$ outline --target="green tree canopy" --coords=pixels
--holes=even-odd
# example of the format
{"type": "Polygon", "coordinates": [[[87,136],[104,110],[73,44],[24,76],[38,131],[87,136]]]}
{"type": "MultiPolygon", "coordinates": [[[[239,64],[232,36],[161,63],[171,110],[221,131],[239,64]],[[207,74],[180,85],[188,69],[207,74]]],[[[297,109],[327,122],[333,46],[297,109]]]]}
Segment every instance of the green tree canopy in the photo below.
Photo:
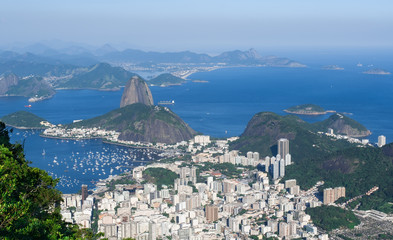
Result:
{"type": "Polygon", "coordinates": [[[59,180],[55,180],[43,170],[29,166],[30,162],[26,161],[23,151],[23,147],[19,144],[11,144],[7,129],[4,124],[0,122],[0,239],[81,239],[88,238],[92,235],[89,230],[79,230],[78,226],[64,222],[60,213],[60,203],[62,200],[61,192],[54,188],[59,180]]]}

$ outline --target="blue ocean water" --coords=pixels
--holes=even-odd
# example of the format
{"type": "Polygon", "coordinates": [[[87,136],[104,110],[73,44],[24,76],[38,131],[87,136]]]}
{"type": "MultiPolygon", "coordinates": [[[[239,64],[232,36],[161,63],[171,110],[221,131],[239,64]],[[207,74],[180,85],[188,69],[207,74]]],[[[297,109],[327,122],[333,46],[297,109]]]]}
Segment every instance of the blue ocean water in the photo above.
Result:
{"type": "MultiPolygon", "coordinates": [[[[393,138],[392,120],[393,116],[393,76],[371,75],[361,74],[363,70],[355,67],[340,71],[324,70],[313,68],[230,68],[193,74],[190,78],[194,80],[205,80],[209,83],[198,83],[190,81],[184,85],[167,87],[152,87],[151,89],[155,103],[164,100],[175,100],[175,105],[168,106],[195,130],[216,137],[225,137],[241,135],[253,114],[263,111],[269,111],[284,115],[283,109],[297,104],[312,103],[317,104],[327,109],[350,113],[352,117],[364,125],[374,133],[368,138],[373,142],[377,141],[377,136],[382,134],[386,136],[389,143],[393,138]]],[[[77,192],[81,184],[92,186],[92,182],[107,177],[110,173],[117,174],[157,156],[151,152],[105,144],[98,140],[70,141],[40,138],[39,131],[18,131],[14,132],[12,141],[25,141],[25,149],[26,157],[33,165],[49,171],[53,176],[63,179],[58,188],[64,192],[77,192]]],[[[122,91],[107,92],[88,90],[61,90],[51,99],[31,104],[32,108],[25,108],[28,99],[20,97],[0,97],[0,116],[20,110],[26,110],[45,118],[53,123],[68,123],[76,119],[85,119],[97,116],[119,107],[122,91]]],[[[329,117],[327,115],[313,117],[301,116],[305,120],[311,122],[319,121],[329,117]]]]}

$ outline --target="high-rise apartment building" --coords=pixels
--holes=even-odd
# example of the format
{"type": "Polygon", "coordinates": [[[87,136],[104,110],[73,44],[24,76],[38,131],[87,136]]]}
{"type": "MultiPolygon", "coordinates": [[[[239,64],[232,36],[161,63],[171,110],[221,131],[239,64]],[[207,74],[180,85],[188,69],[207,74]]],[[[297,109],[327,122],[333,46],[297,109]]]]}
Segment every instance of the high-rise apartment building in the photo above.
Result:
{"type": "Polygon", "coordinates": [[[282,138],[278,140],[278,154],[282,157],[280,158],[285,158],[285,157],[289,152],[289,140],[285,138],[282,138]]]}
{"type": "Polygon", "coordinates": [[[206,206],[205,210],[206,218],[208,222],[213,222],[218,220],[218,208],[217,206],[209,205],[207,206],[206,206]]]}
{"type": "Polygon", "coordinates": [[[272,175],[273,179],[278,179],[280,175],[279,167],[280,167],[279,161],[274,162],[271,166],[272,166],[272,175]]]}
{"type": "Polygon", "coordinates": [[[86,199],[88,195],[88,190],[87,185],[84,185],[83,183],[81,190],[82,199],[82,203],[83,205],[83,201],[86,200],[86,199]]]}
{"type": "Polygon", "coordinates": [[[384,135],[380,135],[379,137],[378,135],[378,145],[377,143],[378,147],[384,147],[382,146],[386,145],[386,137],[384,135]]]}
{"type": "Polygon", "coordinates": [[[282,159],[279,161],[279,175],[280,177],[284,177],[285,175],[285,161],[286,160],[282,159]]]}
{"type": "Polygon", "coordinates": [[[338,187],[334,188],[328,188],[324,189],[323,194],[323,203],[325,204],[329,204],[334,202],[338,199],[342,197],[345,197],[346,193],[345,191],[345,187],[338,187]]]}

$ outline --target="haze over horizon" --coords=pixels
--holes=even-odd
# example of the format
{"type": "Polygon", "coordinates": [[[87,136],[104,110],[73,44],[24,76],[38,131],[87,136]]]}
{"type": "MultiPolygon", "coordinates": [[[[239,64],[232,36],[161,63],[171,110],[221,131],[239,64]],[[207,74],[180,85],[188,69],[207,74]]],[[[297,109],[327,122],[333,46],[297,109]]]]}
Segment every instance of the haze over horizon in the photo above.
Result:
{"type": "Polygon", "coordinates": [[[270,49],[335,48],[393,48],[393,16],[391,12],[393,1],[383,0],[376,3],[368,1],[340,1],[318,2],[309,0],[295,1],[284,0],[280,1],[217,1],[211,2],[204,0],[196,2],[174,0],[135,2],[122,0],[114,1],[96,1],[88,0],[83,2],[72,0],[65,2],[43,0],[31,2],[26,0],[16,1],[5,0],[0,11],[0,30],[3,34],[0,43],[1,47],[32,44],[38,42],[54,43],[53,39],[60,39],[63,43],[72,42],[95,46],[99,46],[108,43],[119,49],[130,48],[154,51],[177,51],[188,50],[215,53],[230,49],[246,49],[253,47],[259,50],[270,49]]]}

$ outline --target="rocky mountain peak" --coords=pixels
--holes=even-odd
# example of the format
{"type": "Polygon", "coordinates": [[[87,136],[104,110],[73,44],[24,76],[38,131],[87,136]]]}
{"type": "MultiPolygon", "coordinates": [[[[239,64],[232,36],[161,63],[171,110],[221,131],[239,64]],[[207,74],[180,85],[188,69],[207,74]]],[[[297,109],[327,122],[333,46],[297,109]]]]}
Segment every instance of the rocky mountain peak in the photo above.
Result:
{"type": "Polygon", "coordinates": [[[123,94],[121,100],[120,107],[122,107],[136,103],[141,103],[147,105],[153,105],[153,98],[150,90],[145,81],[138,76],[134,76],[129,80],[124,89],[123,94]]]}
{"type": "Polygon", "coordinates": [[[18,84],[19,79],[15,74],[11,73],[7,73],[0,76],[0,95],[5,95],[10,88],[10,87],[14,86],[18,84]]]}

